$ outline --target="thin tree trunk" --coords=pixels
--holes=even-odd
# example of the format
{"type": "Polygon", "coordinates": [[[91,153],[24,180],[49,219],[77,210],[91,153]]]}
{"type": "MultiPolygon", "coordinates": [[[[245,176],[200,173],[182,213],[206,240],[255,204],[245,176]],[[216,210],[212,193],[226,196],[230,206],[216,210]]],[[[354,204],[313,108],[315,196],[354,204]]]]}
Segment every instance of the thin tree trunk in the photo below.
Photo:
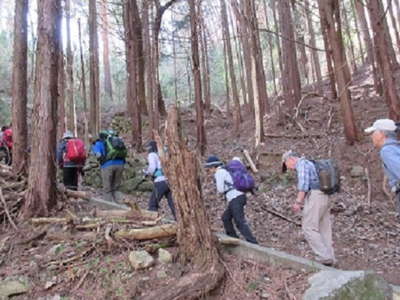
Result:
{"type": "Polygon", "coordinates": [[[195,99],[196,107],[196,116],[197,138],[197,147],[200,153],[203,155],[205,154],[206,146],[206,135],[204,127],[204,115],[203,108],[204,106],[202,98],[202,90],[199,57],[198,27],[198,13],[196,10],[196,5],[195,0],[189,0],[190,15],[191,33],[192,65],[194,84],[195,99]]]}
{"type": "Polygon", "coordinates": [[[232,95],[234,102],[235,106],[234,115],[234,131],[238,136],[240,132],[239,130],[240,124],[242,120],[241,116],[239,95],[237,90],[236,77],[234,69],[234,65],[233,58],[229,27],[228,18],[226,6],[224,0],[220,0],[221,10],[222,27],[223,31],[223,37],[225,41],[226,48],[227,54],[227,61],[229,69],[230,81],[230,86],[232,90],[232,95]]]}
{"type": "Polygon", "coordinates": [[[67,41],[66,50],[67,64],[66,68],[67,78],[67,101],[68,105],[67,124],[67,129],[72,132],[76,137],[77,135],[76,110],[75,106],[74,95],[74,87],[73,64],[73,56],[71,44],[71,32],[70,28],[71,8],[71,0],[65,0],[66,24],[66,43],[67,41]]]}
{"type": "Polygon", "coordinates": [[[203,76],[203,80],[205,89],[204,93],[206,110],[210,111],[211,107],[211,87],[210,76],[208,47],[209,49],[207,38],[207,29],[202,15],[201,19],[202,27],[201,25],[202,31],[202,36],[201,34],[202,40],[202,49],[203,67],[204,71],[203,76]]]}
{"type": "Polygon", "coordinates": [[[61,139],[66,129],[66,125],[65,98],[66,100],[65,91],[66,78],[65,71],[65,59],[62,44],[63,44],[61,39],[60,44],[59,64],[58,77],[58,94],[57,103],[58,101],[57,108],[58,112],[57,113],[57,140],[61,139]]]}
{"type": "Polygon", "coordinates": [[[27,166],[27,150],[28,146],[27,121],[27,90],[28,86],[27,77],[27,66],[28,56],[27,51],[28,47],[27,30],[28,0],[15,1],[14,30],[13,57],[12,82],[12,119],[13,141],[13,160],[12,165],[14,173],[18,173],[24,170],[27,166]]]}
{"type": "Polygon", "coordinates": [[[280,0],[278,4],[280,27],[281,32],[284,37],[282,41],[283,69],[282,80],[284,97],[286,102],[290,109],[293,109],[301,99],[301,85],[297,61],[296,49],[292,17],[290,2],[290,0],[280,0]]]}
{"type": "Polygon", "coordinates": [[[99,74],[99,59],[98,46],[97,23],[97,19],[96,0],[89,0],[89,47],[90,59],[89,61],[90,79],[89,95],[90,99],[90,116],[89,120],[90,128],[90,132],[92,136],[96,136],[100,129],[100,97],[99,74]]]}
{"type": "Polygon", "coordinates": [[[234,41],[236,49],[236,55],[239,66],[239,75],[240,79],[241,91],[243,102],[245,106],[248,106],[247,95],[246,91],[245,74],[243,59],[242,55],[243,53],[242,49],[241,51],[240,43],[235,35],[234,40],[234,41]]]}
{"type": "Polygon", "coordinates": [[[362,35],[366,49],[367,54],[366,58],[366,62],[372,64],[374,64],[374,60],[373,45],[369,30],[364,8],[364,4],[363,4],[362,0],[353,0],[355,4],[355,8],[358,18],[360,22],[362,35]]]}
{"type": "Polygon", "coordinates": [[[299,61],[298,68],[300,72],[300,79],[303,79],[303,83],[308,85],[310,81],[309,77],[309,73],[308,60],[305,43],[305,27],[306,23],[301,13],[297,8],[293,2],[291,2],[292,9],[293,13],[295,39],[299,42],[297,44],[297,48],[299,55],[299,61]]]}
{"type": "MultiPolygon", "coordinates": [[[[320,93],[322,93],[323,88],[322,83],[322,75],[320,62],[319,57],[319,55],[317,51],[312,49],[311,52],[312,52],[312,56],[314,68],[316,76],[316,82],[317,88],[320,93]]],[[[308,29],[310,36],[310,43],[313,48],[317,48],[314,28],[312,20],[312,15],[310,12],[309,0],[305,0],[305,8],[307,20],[308,29]]]]}
{"type": "Polygon", "coordinates": [[[390,36],[386,22],[381,20],[384,13],[382,3],[378,0],[369,0],[368,5],[370,21],[374,34],[375,51],[378,65],[383,84],[382,85],[385,99],[389,109],[389,117],[397,121],[400,121],[400,102],[399,95],[397,91],[397,85],[394,76],[397,63],[396,59],[392,57],[390,48],[392,48],[390,36]]]}
{"type": "Polygon", "coordinates": [[[103,45],[103,55],[104,77],[104,90],[107,97],[112,103],[113,99],[112,83],[110,63],[109,46],[109,28],[107,4],[107,0],[102,0],[100,7],[101,11],[102,24],[102,28],[101,32],[103,45]]]}
{"type": "Polygon", "coordinates": [[[86,87],[86,83],[85,66],[83,54],[82,40],[81,27],[81,23],[79,18],[78,20],[78,27],[79,49],[80,53],[81,75],[81,94],[83,105],[84,113],[83,111],[84,121],[84,140],[86,145],[89,146],[89,132],[88,115],[87,94],[86,87]]]}
{"type": "MultiPolygon", "coordinates": [[[[275,0],[271,0],[271,7],[273,15],[273,19],[274,23],[275,31],[278,32],[280,31],[278,19],[277,14],[277,1],[275,0]]],[[[278,52],[279,63],[279,67],[281,78],[283,73],[283,67],[282,52],[280,40],[278,36],[279,35],[275,35],[275,40],[278,52]]],[[[281,86],[283,85],[281,81],[281,86]]],[[[280,79],[282,82],[282,78],[280,79]]]]}
{"type": "Polygon", "coordinates": [[[331,42],[332,50],[332,55],[334,64],[336,81],[340,102],[344,125],[344,131],[348,143],[351,144],[358,140],[357,130],[351,104],[351,97],[349,87],[351,83],[351,79],[343,44],[340,15],[340,8],[338,0],[318,0],[321,14],[320,18],[326,22],[326,29],[325,33],[331,42]]]}
{"type": "Polygon", "coordinates": [[[40,0],[38,4],[38,42],[36,68],[36,81],[34,95],[34,112],[32,118],[33,129],[32,138],[31,158],[29,171],[27,192],[22,214],[25,218],[33,216],[47,216],[50,210],[56,203],[56,171],[55,158],[56,138],[57,116],[57,101],[54,101],[58,95],[57,87],[58,81],[58,62],[60,50],[60,41],[61,5],[60,0],[40,0]]]}

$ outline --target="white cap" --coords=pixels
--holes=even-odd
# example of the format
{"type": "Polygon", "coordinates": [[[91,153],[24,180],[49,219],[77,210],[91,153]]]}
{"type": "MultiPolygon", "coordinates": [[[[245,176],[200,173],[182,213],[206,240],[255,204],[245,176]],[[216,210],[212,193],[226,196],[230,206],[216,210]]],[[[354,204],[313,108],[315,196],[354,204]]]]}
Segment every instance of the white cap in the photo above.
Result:
{"type": "Polygon", "coordinates": [[[372,126],[365,129],[365,133],[371,133],[375,131],[394,131],[397,129],[396,124],[393,120],[389,119],[379,119],[375,121],[372,126]]]}
{"type": "Polygon", "coordinates": [[[73,138],[73,133],[70,131],[66,131],[63,136],[63,139],[69,138],[73,138]]]}
{"type": "Polygon", "coordinates": [[[233,157],[232,160],[236,160],[237,161],[242,162],[241,158],[236,156],[237,157],[233,157]]]}

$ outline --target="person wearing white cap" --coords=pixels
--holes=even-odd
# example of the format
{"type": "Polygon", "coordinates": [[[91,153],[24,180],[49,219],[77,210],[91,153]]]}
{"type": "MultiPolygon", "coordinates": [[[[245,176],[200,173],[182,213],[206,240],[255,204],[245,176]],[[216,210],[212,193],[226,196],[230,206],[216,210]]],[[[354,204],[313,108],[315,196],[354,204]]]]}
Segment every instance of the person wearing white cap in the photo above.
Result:
{"type": "Polygon", "coordinates": [[[397,139],[397,125],[392,119],[379,119],[374,122],[372,126],[365,129],[365,133],[371,134],[372,143],[376,148],[380,150],[380,155],[385,173],[389,180],[389,184],[391,188],[392,192],[396,194],[396,211],[400,216],[400,143],[397,139]]]}

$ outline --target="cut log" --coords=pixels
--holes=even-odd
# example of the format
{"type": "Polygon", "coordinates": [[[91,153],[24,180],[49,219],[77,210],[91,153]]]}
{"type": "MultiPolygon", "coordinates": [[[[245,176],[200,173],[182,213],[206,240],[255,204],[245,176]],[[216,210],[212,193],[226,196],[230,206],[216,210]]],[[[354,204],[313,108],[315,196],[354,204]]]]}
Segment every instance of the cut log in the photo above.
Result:
{"type": "Polygon", "coordinates": [[[176,235],[177,229],[176,224],[167,224],[154,227],[140,229],[120,230],[116,232],[114,236],[117,238],[123,238],[129,240],[147,240],[161,238],[170,237],[176,235]]]}
{"type": "Polygon", "coordinates": [[[258,170],[249,153],[248,150],[243,150],[243,153],[250,166],[251,170],[255,173],[258,173],[258,170]]]}

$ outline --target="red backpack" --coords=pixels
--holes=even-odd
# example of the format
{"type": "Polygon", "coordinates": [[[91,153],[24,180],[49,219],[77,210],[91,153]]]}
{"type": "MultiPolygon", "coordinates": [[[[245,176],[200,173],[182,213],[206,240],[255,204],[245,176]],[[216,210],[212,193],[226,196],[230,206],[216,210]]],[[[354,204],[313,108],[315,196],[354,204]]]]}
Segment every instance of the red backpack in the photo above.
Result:
{"type": "Polygon", "coordinates": [[[66,151],[65,158],[67,161],[71,161],[75,163],[84,163],[86,159],[86,151],[84,142],[81,139],[75,138],[71,139],[68,139],[66,145],[66,151]]]}
{"type": "Polygon", "coordinates": [[[8,129],[6,129],[3,134],[3,141],[6,146],[11,149],[13,145],[12,134],[12,129],[10,128],[8,129]]]}

